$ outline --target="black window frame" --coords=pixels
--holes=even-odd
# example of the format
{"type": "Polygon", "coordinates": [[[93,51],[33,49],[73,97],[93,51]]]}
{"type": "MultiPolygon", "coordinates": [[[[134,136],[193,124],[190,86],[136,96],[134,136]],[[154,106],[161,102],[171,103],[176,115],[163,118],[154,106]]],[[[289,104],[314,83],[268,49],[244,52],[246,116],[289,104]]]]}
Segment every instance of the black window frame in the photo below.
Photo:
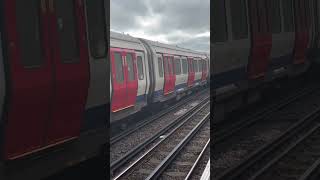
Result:
{"type": "Polygon", "coordinates": [[[245,0],[230,0],[231,19],[232,23],[232,32],[233,40],[247,39],[249,36],[248,20],[247,11],[248,9],[245,0]]]}
{"type": "Polygon", "coordinates": [[[212,38],[214,43],[219,43],[228,41],[229,36],[228,33],[227,17],[225,0],[217,0],[212,2],[213,4],[213,11],[212,9],[213,15],[212,14],[213,19],[213,23],[212,27],[213,31],[213,38],[212,38]],[[220,21],[220,19],[222,23],[220,24],[215,24],[215,21],[220,21]],[[218,6],[218,10],[221,10],[221,12],[217,11],[214,9],[217,5],[218,6]],[[215,31],[219,28],[219,30],[222,30],[219,32],[215,31]],[[213,3],[223,3],[221,4],[215,4],[213,3]],[[219,7],[222,6],[223,6],[223,8],[219,7]],[[221,27],[224,29],[220,29],[221,27]],[[216,13],[217,12],[219,13],[216,13]]]}
{"type": "Polygon", "coordinates": [[[271,10],[270,8],[271,14],[271,32],[277,34],[277,33],[281,33],[282,31],[281,13],[280,1],[278,0],[272,0],[270,1],[271,5],[271,10]]]}
{"type": "Polygon", "coordinates": [[[174,62],[175,74],[177,75],[181,75],[182,74],[181,71],[182,73],[181,66],[181,62],[180,58],[174,58],[174,62]]]}
{"type": "Polygon", "coordinates": [[[164,63],[163,58],[159,57],[158,58],[158,65],[159,77],[164,77],[164,63]]]}
{"type": "Polygon", "coordinates": [[[188,60],[186,59],[182,59],[182,70],[183,74],[188,74],[188,60]]]}
{"type": "Polygon", "coordinates": [[[137,63],[138,77],[139,80],[144,80],[144,68],[143,57],[140,55],[138,55],[137,58],[137,63]],[[139,60],[140,60],[141,64],[141,66],[140,68],[139,64],[139,60]],[[142,78],[140,78],[141,76],[142,74],[142,78]],[[141,59],[138,58],[140,57],[141,59]],[[143,69],[139,69],[141,68],[142,68],[143,69]]]}
{"type": "MultiPolygon", "coordinates": [[[[31,1],[38,4],[38,6],[32,8],[37,8],[38,10],[37,12],[31,10],[32,12],[37,13],[38,18],[34,18],[34,14],[32,15],[33,19],[37,19],[35,22],[34,26],[31,26],[30,23],[27,25],[24,24],[27,23],[25,18],[27,18],[30,13],[24,13],[28,15],[19,14],[25,10],[30,10],[30,8],[26,8],[26,6],[17,4],[21,2],[25,3],[29,5],[34,5],[29,2],[20,1],[19,0],[16,4],[16,14],[17,34],[19,42],[20,58],[21,56],[20,61],[24,68],[38,68],[42,67],[45,63],[45,60],[43,52],[42,36],[41,19],[41,3],[39,0],[37,1],[31,1]],[[35,46],[31,46],[31,43],[30,38],[36,43],[35,46]],[[30,59],[35,60],[35,59],[38,61],[30,63],[30,59]],[[33,37],[29,35],[31,34],[35,35],[35,38],[32,38],[33,37]],[[28,28],[29,31],[27,31],[23,28],[28,28]],[[30,48],[33,48],[32,51],[31,53],[30,48]],[[31,29],[30,31],[30,28],[34,28],[33,30],[31,29]],[[21,20],[22,24],[20,22],[21,20]],[[37,54],[36,56],[34,55],[37,54]]],[[[29,12],[31,11],[26,11],[29,12]]]]}
{"type": "MultiPolygon", "coordinates": [[[[102,11],[101,13],[103,14],[102,20],[103,22],[103,37],[101,41],[105,42],[104,43],[104,54],[99,56],[100,55],[96,55],[93,50],[93,40],[92,35],[96,35],[95,30],[92,34],[90,23],[91,23],[91,21],[89,17],[88,3],[91,2],[91,3],[95,1],[96,0],[86,0],[86,15],[88,34],[88,39],[90,55],[95,59],[101,59],[106,57],[107,55],[107,50],[108,42],[105,40],[107,40],[107,36],[106,31],[107,33],[107,27],[105,19],[106,15],[104,2],[106,1],[102,0],[99,1],[102,1],[103,6],[100,7],[102,11]]],[[[96,21],[94,21],[93,24],[96,24],[96,21]]]]}
{"type": "Polygon", "coordinates": [[[123,84],[125,80],[124,74],[123,61],[123,57],[121,53],[122,52],[115,52],[114,51],[113,56],[115,63],[114,65],[115,67],[116,82],[120,84],[123,84]],[[121,67],[122,71],[121,73],[122,81],[119,81],[118,77],[119,79],[118,73],[120,74],[119,70],[116,63],[117,63],[116,54],[119,54],[119,56],[121,60],[121,67]]]}

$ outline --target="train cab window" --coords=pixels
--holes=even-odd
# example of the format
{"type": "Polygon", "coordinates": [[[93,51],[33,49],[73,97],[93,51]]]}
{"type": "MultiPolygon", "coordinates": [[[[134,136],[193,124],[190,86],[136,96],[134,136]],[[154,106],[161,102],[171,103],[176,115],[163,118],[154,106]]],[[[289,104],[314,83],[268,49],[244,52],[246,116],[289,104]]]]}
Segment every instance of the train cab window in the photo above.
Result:
{"type": "Polygon", "coordinates": [[[17,31],[20,44],[21,60],[22,65],[26,67],[37,67],[43,64],[42,52],[41,48],[40,21],[39,16],[40,18],[40,1],[36,0],[26,1],[20,0],[16,2],[16,11],[17,31]]]}
{"type": "Polygon", "coordinates": [[[128,67],[128,77],[129,81],[135,80],[134,68],[134,64],[132,54],[126,54],[126,60],[128,67]]]}
{"type": "Polygon", "coordinates": [[[294,30],[294,21],[293,14],[294,16],[293,5],[293,0],[283,0],[283,7],[282,5],[283,9],[284,23],[284,31],[287,32],[293,32],[294,30]]]}
{"type": "Polygon", "coordinates": [[[106,34],[105,15],[104,8],[105,8],[104,4],[104,0],[87,0],[86,3],[87,14],[88,30],[88,34],[90,49],[91,56],[95,58],[101,58],[106,56],[106,49],[107,51],[106,44],[106,34]]]}
{"type": "Polygon", "coordinates": [[[181,73],[181,64],[180,59],[176,58],[174,59],[175,65],[175,71],[176,75],[180,75],[181,73]]]}
{"type": "Polygon", "coordinates": [[[76,24],[75,8],[74,1],[56,0],[54,1],[55,5],[57,20],[57,26],[60,44],[61,58],[63,63],[75,63],[79,61],[79,51],[77,35],[76,30],[77,29],[76,24]]]}
{"type": "Polygon", "coordinates": [[[232,25],[233,39],[237,40],[242,39],[244,39],[248,37],[248,33],[247,14],[246,1],[244,0],[231,0],[230,3],[231,13],[232,25]]]}
{"type": "Polygon", "coordinates": [[[188,66],[187,59],[182,59],[182,66],[183,74],[187,74],[188,72],[188,66]]]}
{"type": "Polygon", "coordinates": [[[272,0],[271,3],[271,15],[272,21],[271,19],[272,25],[271,23],[272,27],[272,33],[280,33],[281,31],[281,23],[280,6],[280,1],[278,0],[272,0]]]}
{"type": "Polygon", "coordinates": [[[163,69],[163,65],[161,57],[158,57],[158,62],[159,76],[162,77],[163,77],[163,72],[164,74],[163,69]]]}
{"type": "Polygon", "coordinates": [[[138,70],[138,74],[139,80],[143,80],[144,78],[143,64],[142,57],[141,56],[137,56],[137,62],[138,70]]]}
{"type": "Polygon", "coordinates": [[[223,42],[227,41],[228,37],[227,26],[226,19],[226,15],[225,0],[217,0],[212,2],[213,4],[213,15],[211,16],[213,19],[213,26],[212,24],[213,30],[213,42],[223,42]]]}
{"type": "Polygon", "coordinates": [[[119,52],[115,52],[114,55],[115,64],[116,72],[115,71],[116,75],[116,81],[119,83],[123,83],[124,81],[123,67],[123,63],[121,54],[119,52]]]}

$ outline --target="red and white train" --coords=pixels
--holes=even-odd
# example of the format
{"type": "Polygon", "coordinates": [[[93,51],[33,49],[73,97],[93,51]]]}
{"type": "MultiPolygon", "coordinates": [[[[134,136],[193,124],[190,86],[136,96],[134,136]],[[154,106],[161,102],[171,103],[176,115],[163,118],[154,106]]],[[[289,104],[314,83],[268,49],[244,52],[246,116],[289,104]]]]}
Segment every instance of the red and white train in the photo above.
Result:
{"type": "Polygon", "coordinates": [[[108,142],[109,98],[108,87],[109,76],[108,61],[108,29],[109,15],[108,2],[103,0],[0,0],[0,124],[0,179],[38,179],[46,177],[67,167],[100,155],[107,152],[106,146],[108,142]]]}
{"type": "Polygon", "coordinates": [[[213,73],[211,78],[216,99],[215,104],[215,120],[222,120],[226,114],[246,104],[256,101],[259,97],[265,84],[269,84],[279,78],[291,78],[302,74],[308,70],[312,61],[319,58],[320,12],[320,4],[318,0],[216,0],[211,2],[213,7],[211,16],[213,20],[212,27],[212,44],[211,48],[213,52],[213,73]]]}
{"type": "Polygon", "coordinates": [[[139,38],[135,38],[121,33],[111,32],[110,37],[111,78],[110,85],[111,107],[111,122],[116,121],[139,111],[143,108],[153,103],[163,102],[173,98],[179,99],[188,94],[195,88],[207,85],[209,77],[209,55],[195,51],[161,43],[139,38]]]}

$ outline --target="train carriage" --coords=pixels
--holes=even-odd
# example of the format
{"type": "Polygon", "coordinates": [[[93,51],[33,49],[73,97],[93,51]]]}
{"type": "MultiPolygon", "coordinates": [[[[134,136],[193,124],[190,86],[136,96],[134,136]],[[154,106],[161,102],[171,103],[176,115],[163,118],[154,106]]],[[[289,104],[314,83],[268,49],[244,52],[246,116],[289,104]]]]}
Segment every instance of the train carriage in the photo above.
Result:
{"type": "Polygon", "coordinates": [[[143,39],[140,39],[143,44],[149,49],[149,60],[151,66],[150,69],[154,72],[150,74],[151,78],[150,90],[149,95],[153,103],[154,102],[162,102],[172,98],[178,97],[178,98],[191,88],[190,84],[194,84],[201,79],[202,70],[198,68],[198,64],[197,60],[205,57],[205,54],[191,50],[186,49],[171,45],[168,45],[161,43],[143,39]],[[191,61],[193,72],[190,74],[190,63],[191,61]],[[190,75],[195,77],[190,80],[190,75]]]}
{"type": "Polygon", "coordinates": [[[246,72],[250,50],[249,24],[247,22],[247,8],[246,1],[232,1],[228,0],[226,1],[213,1],[214,5],[213,6],[213,40],[211,48],[214,53],[213,66],[214,66],[213,73],[213,87],[217,94],[224,94],[232,91],[236,92],[246,88],[247,86],[246,81],[246,72]]]}
{"type": "Polygon", "coordinates": [[[0,137],[1,141],[0,148],[0,179],[40,179],[49,176],[70,166],[95,157],[101,157],[105,155],[108,133],[107,129],[108,117],[108,107],[107,87],[108,75],[106,66],[108,49],[106,24],[109,20],[107,5],[104,0],[74,0],[70,1],[60,0],[32,0],[28,1],[14,0],[0,0],[0,43],[0,137]]]}
{"type": "Polygon", "coordinates": [[[205,85],[209,69],[206,54],[174,46],[148,40],[135,38],[121,33],[111,32],[110,39],[110,54],[111,70],[110,85],[111,107],[111,122],[117,121],[129,116],[154,103],[162,103],[172,99],[178,100],[200,84],[205,85]],[[201,66],[204,62],[204,68],[201,66]]]}
{"type": "Polygon", "coordinates": [[[297,76],[307,71],[311,63],[309,54],[316,58],[316,44],[318,40],[318,19],[317,15],[319,11],[317,8],[318,2],[314,0],[263,0],[259,1],[255,0],[225,0],[221,1],[214,1],[213,18],[213,42],[212,46],[214,54],[213,65],[213,86],[216,99],[216,119],[223,119],[225,114],[234,110],[243,105],[254,102],[258,100],[265,84],[273,82],[280,78],[288,78],[297,76]]]}
{"type": "Polygon", "coordinates": [[[110,63],[111,71],[110,91],[111,103],[111,121],[122,119],[138,111],[143,107],[147,105],[147,96],[149,89],[150,80],[149,79],[149,64],[146,50],[142,43],[137,39],[130,36],[118,33],[111,32],[110,37],[110,57],[111,65],[110,63]]]}

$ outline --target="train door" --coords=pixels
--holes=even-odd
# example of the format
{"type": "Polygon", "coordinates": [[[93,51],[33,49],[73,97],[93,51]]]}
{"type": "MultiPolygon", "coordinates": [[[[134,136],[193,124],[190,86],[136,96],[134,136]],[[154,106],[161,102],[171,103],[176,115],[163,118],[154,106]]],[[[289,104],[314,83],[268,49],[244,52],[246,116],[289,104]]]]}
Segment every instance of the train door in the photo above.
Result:
{"type": "Polygon", "coordinates": [[[110,51],[111,59],[112,81],[113,92],[112,97],[112,102],[111,106],[112,112],[117,112],[124,109],[134,106],[136,99],[138,88],[137,72],[136,65],[135,54],[133,51],[116,48],[111,48],[110,51]]]}
{"type": "Polygon", "coordinates": [[[169,58],[169,64],[170,70],[171,68],[170,75],[171,83],[172,91],[174,91],[175,87],[176,80],[176,76],[175,67],[174,58],[175,57],[171,56],[169,58]]]}
{"type": "Polygon", "coordinates": [[[171,57],[167,55],[164,55],[163,61],[164,69],[164,95],[166,95],[172,93],[174,90],[173,78],[172,77],[173,73],[171,57]]]}
{"type": "Polygon", "coordinates": [[[86,37],[86,33],[84,9],[84,3],[80,0],[71,1],[59,0],[48,0],[49,19],[50,43],[52,50],[52,59],[54,67],[54,94],[51,113],[51,119],[47,125],[47,145],[61,141],[65,141],[79,136],[82,122],[83,122],[87,95],[89,86],[89,65],[87,44],[86,37]]]}
{"type": "Polygon", "coordinates": [[[188,77],[188,64],[187,59],[186,57],[182,57],[181,59],[182,65],[182,75],[183,73],[182,80],[183,84],[187,85],[188,77]]]}
{"type": "Polygon", "coordinates": [[[202,74],[201,81],[205,81],[207,76],[207,64],[205,59],[203,59],[201,60],[202,64],[202,74]]]}
{"type": "Polygon", "coordinates": [[[112,98],[111,103],[112,101],[111,108],[112,112],[116,112],[125,108],[126,106],[126,89],[125,68],[125,64],[123,58],[123,53],[121,49],[113,48],[110,49],[110,54],[112,77],[112,98]]]}
{"type": "Polygon", "coordinates": [[[195,81],[196,85],[197,83],[200,79],[201,77],[200,76],[201,74],[199,69],[198,58],[197,58],[193,60],[193,66],[195,74],[195,81]]]}
{"type": "Polygon", "coordinates": [[[249,10],[251,25],[251,37],[252,41],[251,48],[251,56],[249,61],[248,70],[249,79],[257,79],[265,76],[265,75],[270,58],[270,53],[272,45],[272,35],[270,31],[270,0],[249,0],[249,10]]]}
{"type": "Polygon", "coordinates": [[[305,0],[295,0],[294,3],[295,24],[295,39],[294,58],[293,63],[296,64],[300,64],[305,62],[306,58],[306,53],[308,46],[309,37],[308,28],[308,23],[306,22],[310,21],[306,18],[305,0]]]}
{"type": "Polygon", "coordinates": [[[52,65],[48,59],[49,53],[45,45],[47,42],[47,33],[44,19],[46,16],[45,8],[40,11],[40,2],[37,0],[22,1],[14,0],[4,0],[4,15],[5,31],[7,38],[6,44],[8,57],[7,62],[10,66],[8,77],[11,83],[9,84],[10,94],[7,110],[4,140],[3,144],[4,148],[4,159],[13,159],[40,148],[44,145],[45,137],[45,127],[49,120],[49,116],[52,94],[53,84],[52,73],[52,65]]]}
{"type": "Polygon", "coordinates": [[[127,94],[127,98],[126,107],[131,107],[135,105],[136,101],[137,94],[138,88],[138,81],[136,55],[134,51],[129,50],[125,50],[125,64],[126,68],[125,72],[128,74],[124,77],[126,78],[126,82],[127,88],[126,86],[127,94]]]}
{"type": "Polygon", "coordinates": [[[189,71],[188,76],[188,84],[187,82],[188,87],[194,86],[193,85],[195,77],[195,74],[193,66],[193,58],[188,58],[188,73],[189,71]]]}

